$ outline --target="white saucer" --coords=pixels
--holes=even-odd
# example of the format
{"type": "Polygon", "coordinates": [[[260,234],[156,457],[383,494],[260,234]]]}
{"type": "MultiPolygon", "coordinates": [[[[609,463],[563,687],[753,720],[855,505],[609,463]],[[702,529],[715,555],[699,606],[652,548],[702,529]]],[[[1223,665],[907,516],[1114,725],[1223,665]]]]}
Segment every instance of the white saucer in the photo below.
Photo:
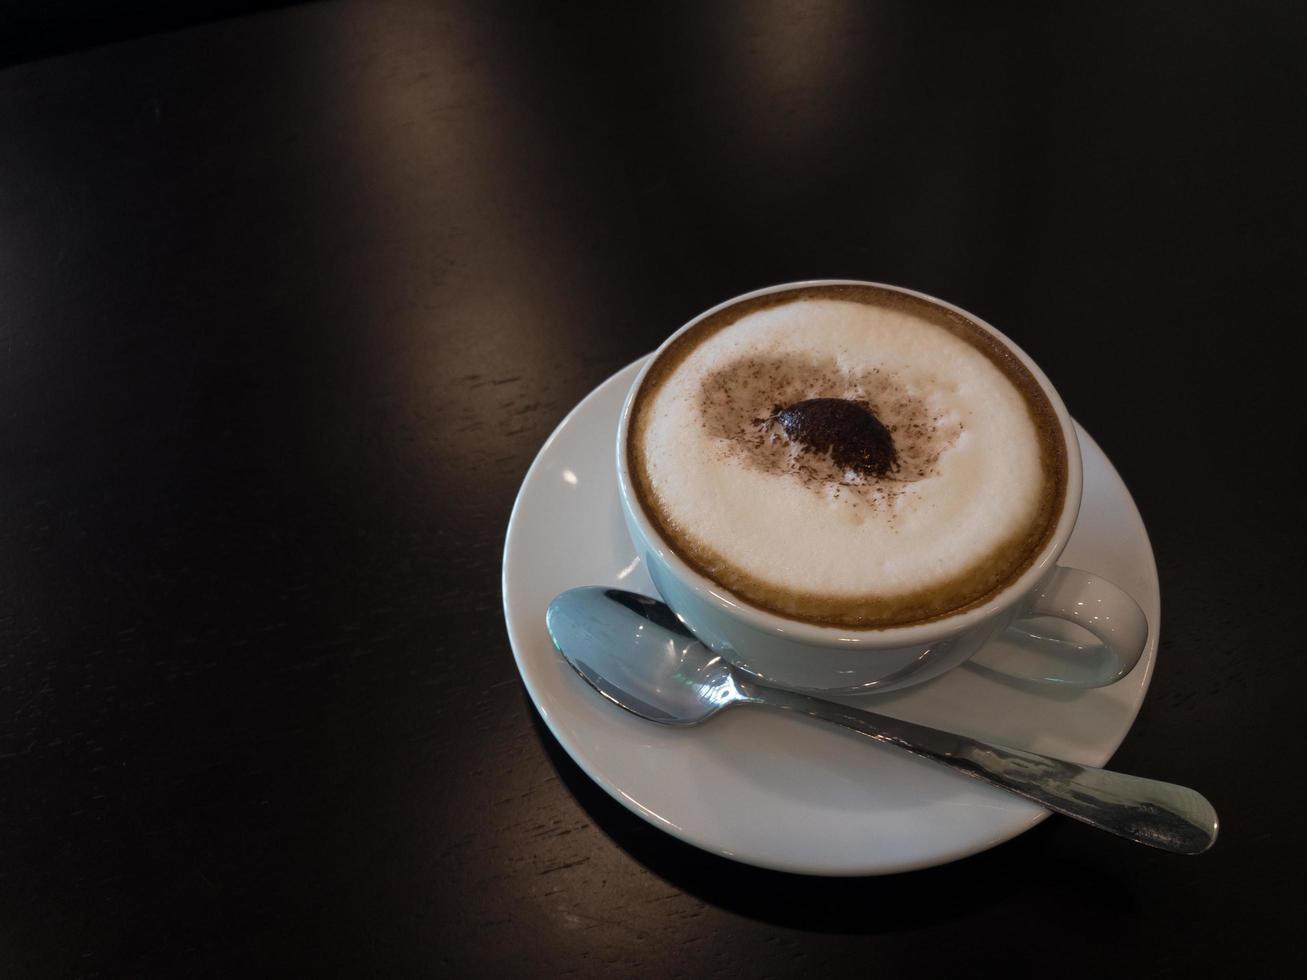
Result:
{"type": "MultiPolygon", "coordinates": [[[[1049,814],[1036,805],[850,733],[795,715],[740,707],[693,729],[667,728],[640,719],[601,699],[557,654],[544,627],[547,604],[560,592],[579,585],[612,585],[656,595],[629,540],[619,512],[614,457],[616,427],[622,401],[642,361],[611,376],[576,407],[545,443],[524,480],[509,523],[503,563],[504,608],[511,645],[527,690],[552,733],[586,773],[618,801],[670,834],[709,851],[762,867],[809,874],[852,875],[892,873],[949,862],[1006,841],[1036,824],[1049,814]]],[[[1155,562],[1140,516],[1124,484],[1095,442],[1079,429],[1084,465],[1084,496],[1079,521],[1061,562],[1105,575],[1136,598],[1150,622],[1150,637],[1140,662],[1130,675],[1110,688],[1082,691],[1015,686],[963,666],[926,685],[849,702],[926,724],[1101,767],[1127,735],[1147,690],[1158,645],[1159,595],[1155,562]]]]}

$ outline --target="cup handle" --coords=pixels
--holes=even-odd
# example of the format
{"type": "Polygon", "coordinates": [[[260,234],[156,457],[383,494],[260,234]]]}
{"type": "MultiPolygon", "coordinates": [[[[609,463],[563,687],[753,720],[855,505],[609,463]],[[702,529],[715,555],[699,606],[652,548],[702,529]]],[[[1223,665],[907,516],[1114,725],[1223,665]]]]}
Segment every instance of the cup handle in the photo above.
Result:
{"type": "Polygon", "coordinates": [[[1024,680],[1080,688],[1104,687],[1126,676],[1138,662],[1146,643],[1150,627],[1139,605],[1121,589],[1104,578],[1076,568],[1059,566],[1031,596],[1015,621],[969,662],[983,671],[1024,680]],[[1095,643],[1083,644],[1041,632],[1031,620],[1039,617],[1058,619],[1079,626],[1097,639],[1095,643]]]}

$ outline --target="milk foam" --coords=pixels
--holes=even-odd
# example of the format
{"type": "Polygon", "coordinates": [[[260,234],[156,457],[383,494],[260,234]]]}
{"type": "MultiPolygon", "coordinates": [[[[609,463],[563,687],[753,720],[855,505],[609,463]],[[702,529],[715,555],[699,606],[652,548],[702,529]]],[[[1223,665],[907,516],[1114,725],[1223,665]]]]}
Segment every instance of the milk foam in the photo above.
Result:
{"type": "MultiPolygon", "coordinates": [[[[954,334],[907,311],[835,299],[805,298],[753,312],[705,339],[660,383],[640,417],[645,477],[661,517],[674,536],[744,576],[773,589],[842,598],[903,595],[941,587],[1031,529],[1047,490],[1039,433],[1024,395],[984,353],[954,334]],[[721,424],[722,379],[750,378],[750,365],[791,365],[783,397],[839,397],[869,402],[895,434],[905,465],[885,478],[863,479],[830,466],[807,468],[797,447],[780,447],[788,462],[777,463],[775,441],[759,443],[760,430],[746,409],[729,424],[721,424]]],[[[766,370],[752,381],[753,389],[767,387],[766,370]]]]}

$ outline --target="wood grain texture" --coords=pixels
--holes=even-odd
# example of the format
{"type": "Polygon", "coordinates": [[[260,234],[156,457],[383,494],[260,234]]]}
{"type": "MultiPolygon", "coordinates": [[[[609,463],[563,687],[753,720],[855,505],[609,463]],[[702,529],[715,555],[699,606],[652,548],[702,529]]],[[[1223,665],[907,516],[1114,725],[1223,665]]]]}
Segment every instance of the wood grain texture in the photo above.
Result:
{"type": "Polygon", "coordinates": [[[1307,136],[1297,121],[1307,81],[1302,11],[1287,5],[1016,8],[779,2],[596,9],[388,2],[299,6],[17,65],[0,72],[0,973],[8,977],[306,975],[738,977],[844,975],[1261,975],[1290,953],[1298,919],[1302,783],[1301,504],[1291,473],[1303,449],[1297,361],[1307,136]],[[1056,818],[999,849],[944,868],[886,879],[828,881],[761,872],[697,853],[629,815],[580,774],[534,715],[515,672],[500,613],[500,549],[514,493],[540,444],[577,399],[703,308],[765,283],[839,275],[899,283],[950,299],[1002,328],[1040,363],[1134,491],[1159,559],[1165,619],[1153,688],[1115,766],[1201,788],[1224,817],[1221,842],[1198,860],[1149,852],[1056,818]]]}

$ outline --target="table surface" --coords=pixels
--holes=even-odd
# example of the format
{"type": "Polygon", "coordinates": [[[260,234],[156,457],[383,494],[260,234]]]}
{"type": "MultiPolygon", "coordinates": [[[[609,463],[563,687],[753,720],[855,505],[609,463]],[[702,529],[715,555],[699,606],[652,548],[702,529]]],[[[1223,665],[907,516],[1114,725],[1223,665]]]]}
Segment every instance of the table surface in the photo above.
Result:
{"type": "Polygon", "coordinates": [[[1293,5],[1007,8],[813,2],[596,9],[397,3],[299,5],[13,64],[0,74],[0,972],[7,977],[285,974],[778,977],[841,974],[1257,975],[1293,949],[1301,910],[1302,602],[1293,596],[1304,565],[1300,494],[1290,476],[1303,449],[1297,286],[1307,265],[1304,13],[1293,5]],[[698,311],[757,285],[827,275],[896,282],[944,297],[998,324],[1042,365],[1131,486],[1157,551],[1165,620],[1152,691],[1113,765],[1200,788],[1223,814],[1222,840],[1200,859],[1153,853],[1056,817],[994,850],[947,867],[887,878],[827,880],[760,871],[702,854],[650,827],[606,797],[560,750],[525,697],[504,632],[499,579],[505,527],[518,485],[543,439],[585,393],[698,311]]]}

